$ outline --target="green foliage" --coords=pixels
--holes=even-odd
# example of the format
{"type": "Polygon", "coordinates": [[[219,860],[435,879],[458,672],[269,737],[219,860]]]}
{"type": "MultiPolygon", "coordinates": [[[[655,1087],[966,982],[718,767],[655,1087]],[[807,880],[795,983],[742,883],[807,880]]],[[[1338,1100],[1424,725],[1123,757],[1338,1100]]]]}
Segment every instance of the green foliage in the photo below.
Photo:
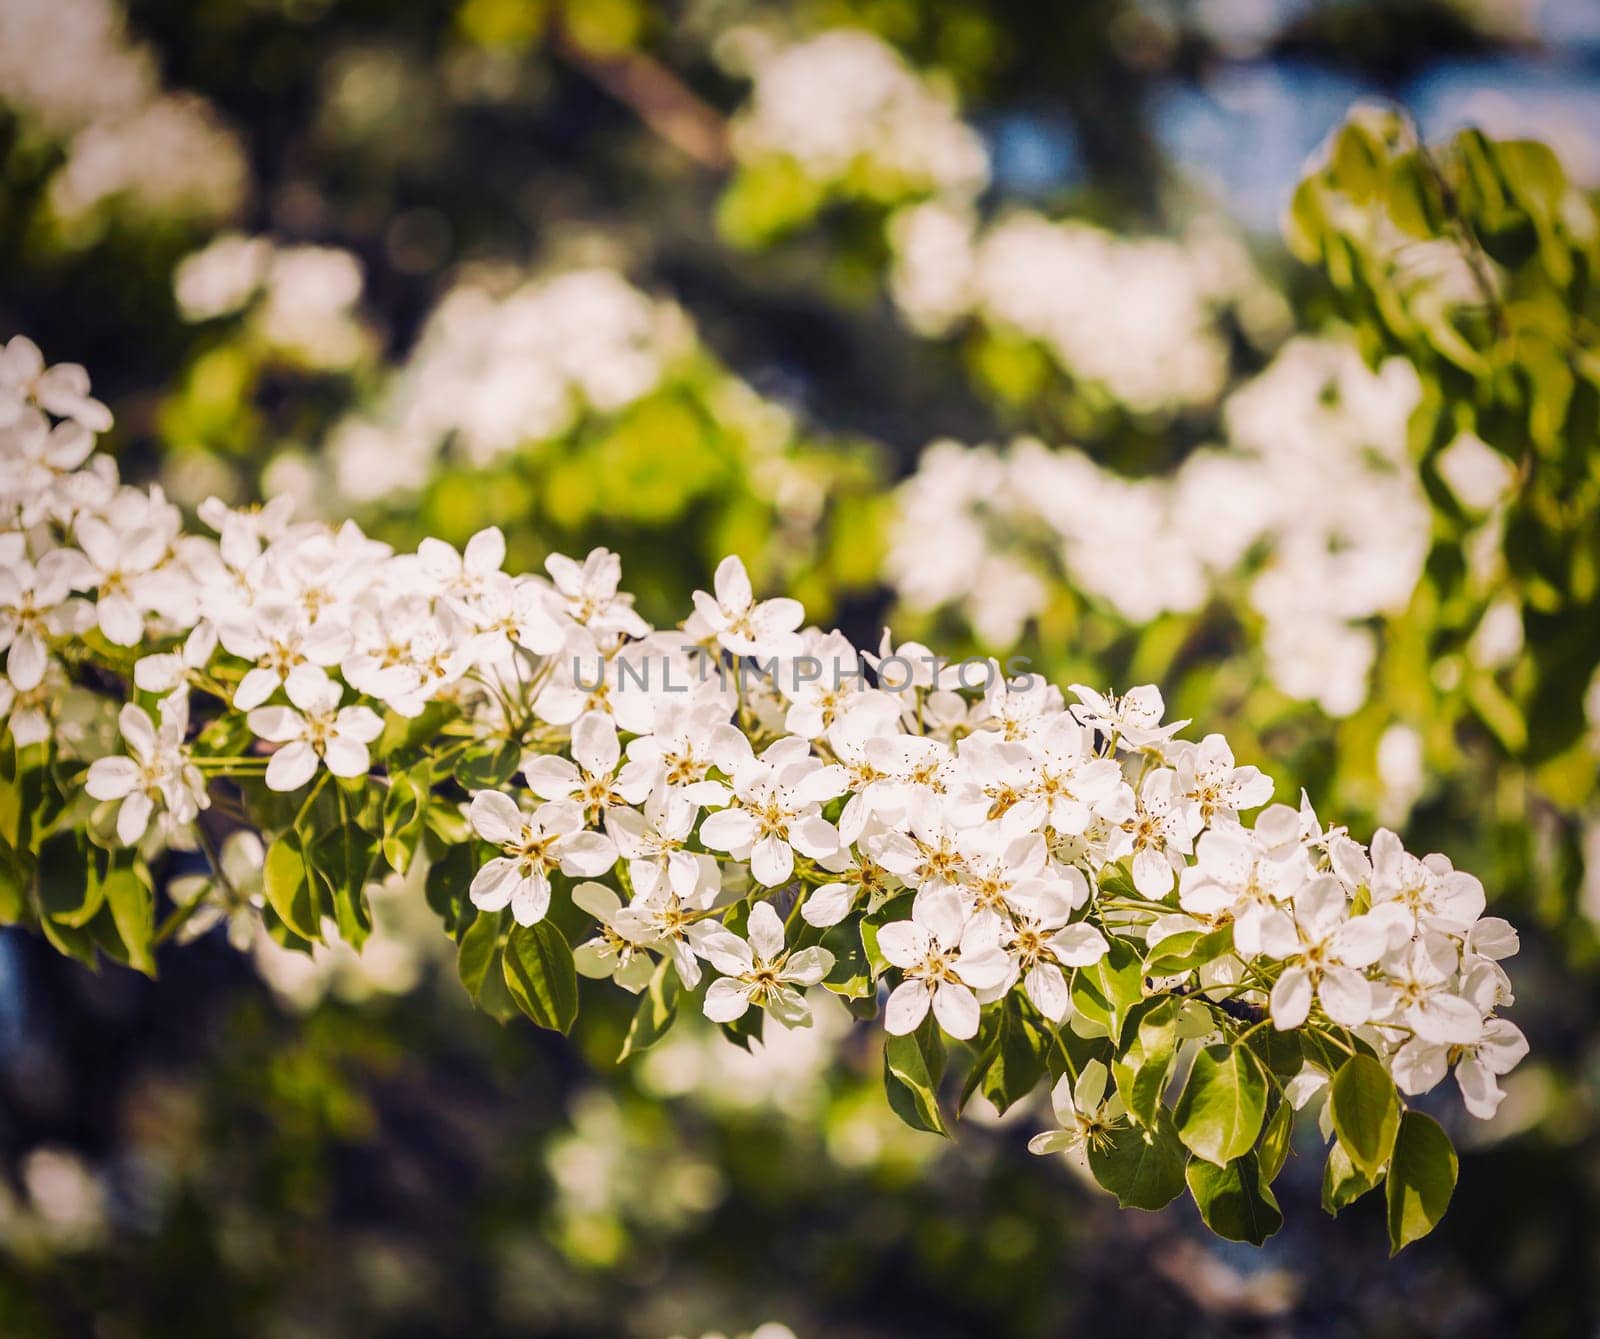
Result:
{"type": "Polygon", "coordinates": [[[1186,1170],[1187,1184],[1207,1226],[1220,1236],[1258,1246],[1282,1227],[1283,1217],[1276,1199],[1261,1172],[1255,1154],[1249,1153],[1220,1166],[1199,1158],[1191,1159],[1186,1170]]]}
{"type": "Polygon", "coordinates": [[[889,1103],[896,1115],[913,1128],[948,1136],[950,1132],[939,1106],[938,1087],[947,1063],[946,1047],[937,1025],[930,1013],[915,1032],[902,1036],[889,1036],[884,1043],[884,1084],[889,1103]]]}
{"type": "Polygon", "coordinates": [[[1072,1006],[1080,1018],[1103,1029],[1114,1038],[1120,1035],[1131,1011],[1144,997],[1142,967],[1137,947],[1128,940],[1114,937],[1110,941],[1110,951],[1098,963],[1075,970],[1071,986],[1072,1006]]]}
{"type": "Polygon", "coordinates": [[[1344,1063],[1333,1077],[1330,1092],[1330,1106],[1335,1131],[1353,1166],[1368,1180],[1376,1180],[1387,1163],[1394,1148],[1401,1117],[1399,1101],[1394,1082],[1380,1063],[1369,1055],[1357,1054],[1344,1063]]]}
{"type": "Polygon", "coordinates": [[[517,1016],[520,1006],[507,984],[512,970],[504,965],[509,923],[509,911],[497,914],[478,914],[460,940],[457,965],[459,977],[469,996],[478,1007],[502,1024],[517,1016]]]}
{"type": "Polygon", "coordinates": [[[1445,1213],[1454,1190],[1458,1168],[1458,1158],[1447,1135],[1435,1120],[1419,1112],[1409,1111],[1402,1118],[1386,1183],[1387,1217],[1392,1254],[1431,1232],[1445,1213]]]}
{"type": "Polygon", "coordinates": [[[559,928],[546,919],[531,926],[514,925],[504,943],[502,961],[505,983],[512,998],[523,1013],[541,1027],[564,1033],[569,1031],[578,1013],[578,986],[571,948],[559,928]]]}
{"type": "Polygon", "coordinates": [[[1200,1158],[1222,1168],[1240,1158],[1255,1145],[1265,1117],[1268,1090],[1265,1076],[1253,1053],[1242,1045],[1212,1045],[1198,1052],[1175,1109],[1175,1120],[1181,1141],[1200,1158]]]}
{"type": "Polygon", "coordinates": [[[1127,1023],[1125,1047],[1113,1059],[1111,1070],[1118,1091],[1130,1115],[1143,1126],[1152,1127],[1163,1110],[1162,1103],[1179,1040],[1178,1024],[1181,1002],[1173,996],[1161,996],[1135,1007],[1127,1023]]]}
{"type": "Polygon", "coordinates": [[[268,903],[288,928],[305,940],[314,941],[320,938],[320,900],[318,886],[307,867],[300,837],[295,831],[282,834],[270,844],[266,853],[264,869],[264,887],[268,903]]]}
{"type": "Polygon", "coordinates": [[[1481,727],[1505,754],[1531,766],[1550,762],[1578,743],[1585,727],[1579,704],[1600,649],[1576,644],[1573,633],[1600,613],[1600,477],[1594,469],[1600,384],[1599,297],[1588,279],[1600,258],[1593,202],[1570,183],[1548,147],[1527,141],[1498,141],[1468,129],[1441,147],[1420,146],[1409,123],[1396,113],[1368,112],[1353,116],[1336,134],[1329,160],[1297,190],[1287,239],[1299,257],[1324,268],[1370,354],[1403,353],[1417,368],[1427,389],[1412,432],[1440,519],[1431,577],[1429,639],[1441,650],[1472,629],[1490,595],[1511,594],[1521,615],[1528,657],[1506,671],[1465,670],[1461,688],[1438,706],[1481,727]],[[1515,481],[1503,505],[1503,579],[1487,587],[1453,553],[1484,518],[1436,472],[1443,452],[1461,432],[1473,432],[1503,458],[1515,481]],[[1437,261],[1419,264],[1420,246],[1437,261]]]}
{"type": "Polygon", "coordinates": [[[1334,1217],[1342,1209],[1375,1187],[1377,1180],[1364,1175],[1354,1164],[1344,1144],[1337,1140],[1330,1147],[1324,1169],[1321,1197],[1324,1210],[1334,1217]]]}
{"type": "Polygon", "coordinates": [[[1116,1196],[1121,1207],[1158,1210],[1184,1192],[1187,1157],[1169,1112],[1163,1106],[1145,1128],[1129,1124],[1118,1127],[1099,1140],[1090,1140],[1087,1151],[1089,1166],[1098,1184],[1116,1196]]]}
{"type": "Polygon", "coordinates": [[[619,1063],[649,1048],[666,1035],[677,1018],[679,983],[670,958],[663,958],[658,964],[639,1000],[617,1059],[619,1063]]]}

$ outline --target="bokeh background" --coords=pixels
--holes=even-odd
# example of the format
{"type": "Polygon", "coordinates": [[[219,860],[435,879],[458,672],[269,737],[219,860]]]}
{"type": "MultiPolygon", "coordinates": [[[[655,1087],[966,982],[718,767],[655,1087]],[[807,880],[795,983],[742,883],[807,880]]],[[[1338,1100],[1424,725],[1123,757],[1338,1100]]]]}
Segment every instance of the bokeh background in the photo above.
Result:
{"type": "MultiPolygon", "coordinates": [[[[108,445],[184,505],[287,493],[403,546],[505,530],[516,567],[605,543],[652,619],[674,621],[723,552],[870,645],[885,623],[951,653],[1024,653],[1062,682],[1156,682],[1248,758],[1363,836],[1379,822],[1479,873],[1523,935],[1514,1016],[1533,1052],[1497,1116],[1469,1123],[1448,1093],[1429,1100],[1464,1149],[1457,1198],[1441,1229],[1390,1262],[1379,1208],[1317,1208],[1320,1160],[1311,1142],[1283,1173],[1286,1228],[1260,1251],[1204,1235],[1187,1205],[1126,1214],[1066,1164],[1029,1158],[1038,1111],[994,1120],[976,1102],[954,1143],[907,1130],[888,1112],[866,1034],[839,1010],[747,1053],[687,1020],[661,1047],[616,1065],[627,1003],[596,991],[570,1043],[473,1012],[421,888],[374,891],[379,930],[361,956],[234,944],[222,928],[162,954],[158,979],[77,968],[37,940],[0,933],[0,1335],[639,1336],[745,1332],[777,1320],[804,1336],[1133,1334],[1594,1335],[1600,1269],[1600,655],[1594,528],[1593,298],[1570,337],[1592,351],[1554,422],[1496,414],[1470,363],[1425,319],[1411,349],[1391,310],[1365,310],[1301,225],[1298,260],[1281,224],[1308,159],[1358,102],[1395,104],[1430,140],[1469,126],[1552,145],[1573,191],[1600,187],[1600,9],[1587,0],[0,0],[0,336],[26,330],[53,361],[82,361],[117,415],[108,445]],[[1526,461],[1555,460],[1570,484],[1530,521],[1526,461]]],[[[1387,277],[1421,311],[1420,294],[1471,306],[1461,248],[1399,248],[1387,277]]]]}

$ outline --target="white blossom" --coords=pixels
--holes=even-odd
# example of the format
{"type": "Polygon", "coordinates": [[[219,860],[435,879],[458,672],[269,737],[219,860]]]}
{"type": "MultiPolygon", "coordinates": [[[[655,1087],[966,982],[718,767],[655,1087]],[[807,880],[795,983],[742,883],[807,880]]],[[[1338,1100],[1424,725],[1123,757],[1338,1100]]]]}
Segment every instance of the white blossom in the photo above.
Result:
{"type": "Polygon", "coordinates": [[[363,704],[340,706],[344,690],[321,669],[308,663],[289,672],[284,686],[291,705],[258,707],[248,712],[247,723],[255,736],[279,746],[271,757],[265,777],[268,787],[278,791],[294,791],[311,780],[321,763],[336,777],[365,776],[371,765],[369,746],[383,731],[383,719],[363,704]]]}
{"type": "Polygon", "coordinates": [[[765,1009],[786,1027],[810,1026],[812,1017],[803,997],[804,989],[819,983],[833,967],[834,954],[818,946],[791,952],[786,949],[783,924],[769,902],[758,902],[750,911],[746,940],[725,931],[703,939],[700,951],[723,976],[709,985],[702,1007],[707,1018],[723,1024],[741,1018],[752,1004],[765,1009]]]}
{"type": "Polygon", "coordinates": [[[480,791],[471,802],[469,819],[478,837],[500,848],[501,853],[484,864],[474,877],[468,894],[480,911],[497,912],[509,905],[518,924],[526,926],[542,921],[548,909],[551,892],[550,875],[557,870],[572,877],[592,878],[605,873],[615,863],[616,851],[611,841],[601,834],[585,830],[581,808],[568,801],[548,801],[526,812],[510,796],[494,791],[480,791]]]}

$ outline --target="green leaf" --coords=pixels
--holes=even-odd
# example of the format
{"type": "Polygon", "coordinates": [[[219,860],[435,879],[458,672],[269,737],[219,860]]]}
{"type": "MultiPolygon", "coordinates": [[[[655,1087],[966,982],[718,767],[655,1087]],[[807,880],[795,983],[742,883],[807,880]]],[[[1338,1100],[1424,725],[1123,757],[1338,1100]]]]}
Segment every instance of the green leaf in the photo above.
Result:
{"type": "Polygon", "coordinates": [[[1045,1072],[1046,1058],[1051,1045],[1051,1036],[1039,1015],[1014,991],[1005,998],[998,1012],[995,1054],[982,1079],[983,1093],[1001,1113],[1034,1090],[1045,1072]]]}
{"type": "Polygon", "coordinates": [[[385,712],[384,730],[372,748],[372,756],[379,760],[388,759],[393,752],[421,747],[437,737],[440,728],[458,709],[437,700],[427,704],[419,714],[413,717],[405,717],[394,711],[385,712]]]}
{"type": "Polygon", "coordinates": [[[0,838],[0,925],[15,924],[22,920],[27,911],[27,891],[32,879],[32,869],[29,861],[12,848],[10,844],[0,838]]]}
{"type": "Polygon", "coordinates": [[[1387,1216],[1392,1255],[1432,1231],[1443,1216],[1452,1196],[1458,1173],[1458,1157],[1447,1135],[1436,1121],[1420,1112],[1407,1111],[1401,1120],[1386,1183],[1387,1216]]]}
{"type": "Polygon", "coordinates": [[[470,901],[470,886],[476,871],[475,852],[471,843],[462,843],[447,847],[428,867],[424,883],[425,896],[429,906],[443,920],[447,933],[456,934],[461,926],[470,922],[475,913],[470,901]]]}
{"type": "Polygon", "coordinates": [[[309,864],[332,904],[341,939],[359,951],[371,932],[372,924],[364,890],[367,876],[377,857],[378,838],[353,824],[345,823],[327,832],[316,841],[309,864]]]}
{"type": "Polygon", "coordinates": [[[879,950],[877,939],[878,933],[882,926],[892,920],[902,919],[908,914],[909,896],[903,894],[862,917],[860,923],[860,936],[863,949],[874,976],[880,976],[891,967],[879,950]]]}
{"type": "Polygon", "coordinates": [[[651,1047],[668,1033],[676,1018],[679,983],[670,958],[662,958],[640,998],[617,1059],[619,1063],[651,1047]]]}
{"type": "Polygon", "coordinates": [[[1324,1169],[1321,1194],[1322,1208],[1331,1216],[1336,1216],[1342,1209],[1374,1188],[1376,1183],[1356,1168],[1343,1144],[1336,1139],[1331,1145],[1324,1169]]]}
{"type": "Polygon", "coordinates": [[[463,935],[458,951],[458,974],[468,994],[479,1008],[503,1024],[518,1014],[518,1006],[507,988],[502,965],[504,937],[503,922],[509,919],[509,912],[479,914],[463,935]]]}
{"type": "Polygon", "coordinates": [[[1280,1101],[1268,1121],[1257,1152],[1263,1181],[1269,1184],[1275,1180],[1283,1167],[1291,1150],[1294,1125],[1294,1110],[1287,1101],[1280,1101]]]}
{"type": "Polygon", "coordinates": [[[472,843],[474,839],[469,823],[459,808],[448,804],[431,804],[426,807],[424,820],[426,832],[447,846],[472,843]]]}
{"type": "MultiPolygon", "coordinates": [[[[1243,1040],[1268,1072],[1280,1080],[1280,1085],[1285,1084],[1302,1070],[1307,1060],[1306,1048],[1302,1043],[1309,1035],[1294,1031],[1279,1031],[1273,1027],[1252,1032],[1243,1040]]],[[[1319,1052],[1313,1058],[1320,1056],[1319,1052]]]]}
{"type": "Polygon", "coordinates": [[[1400,1106],[1394,1082],[1380,1062],[1368,1055],[1356,1054],[1343,1063],[1334,1076],[1330,1089],[1330,1107],[1334,1128],[1352,1163],[1369,1181],[1376,1181],[1393,1150],[1400,1120],[1400,1106]]]}
{"type": "Polygon", "coordinates": [[[486,744],[469,748],[456,763],[454,770],[455,779],[467,790],[497,789],[505,784],[515,773],[521,762],[521,746],[517,741],[507,740],[497,746],[486,744]]]}
{"type": "Polygon", "coordinates": [[[1162,996],[1144,1002],[1132,1011],[1126,1029],[1127,1045],[1111,1064],[1111,1073],[1126,1108],[1138,1123],[1147,1127],[1155,1124],[1167,1085],[1171,1064],[1177,1049],[1180,1002],[1172,996],[1162,996]]]}
{"type": "Polygon", "coordinates": [[[1251,1153],[1219,1167],[1198,1158],[1191,1160],[1186,1170],[1186,1180],[1204,1222],[1216,1234],[1227,1239],[1259,1246],[1282,1226],[1283,1217],[1272,1191],[1262,1179],[1256,1157],[1251,1153]]]}
{"type": "Polygon", "coordinates": [[[1264,1119],[1268,1083],[1256,1058],[1246,1047],[1216,1044],[1199,1051],[1174,1112],[1181,1141],[1198,1156],[1218,1167],[1224,1167],[1251,1150],[1264,1119]]]}
{"type": "Polygon", "coordinates": [[[503,968],[506,985],[521,1011],[540,1027],[564,1033],[570,1030],[578,1011],[577,977],[571,948],[559,928],[546,918],[531,926],[513,925],[503,951],[503,968]]]}
{"type": "Polygon", "coordinates": [[[154,928],[154,893],[147,879],[130,859],[114,862],[99,882],[103,904],[108,908],[118,936],[126,951],[128,966],[152,978],[157,974],[152,951],[154,928]]]}
{"type": "Polygon", "coordinates": [[[858,931],[848,921],[827,930],[817,942],[833,954],[834,963],[822,983],[826,989],[847,999],[866,999],[874,993],[872,971],[858,931]]]}
{"type": "Polygon", "coordinates": [[[1125,939],[1112,936],[1108,954],[1093,965],[1079,968],[1074,972],[1071,990],[1072,1002],[1079,1013],[1104,1027],[1114,1039],[1118,1037],[1132,1008],[1144,998],[1142,962],[1135,946],[1125,939]]]}
{"type": "Polygon", "coordinates": [[[1162,1107],[1148,1128],[1127,1124],[1119,1125],[1102,1139],[1090,1139],[1087,1150],[1088,1165],[1097,1182],[1117,1197],[1120,1207],[1158,1210],[1182,1193],[1185,1183],[1186,1154],[1169,1113],[1162,1107]]]}
{"type": "Polygon", "coordinates": [[[892,1110],[911,1128],[948,1136],[949,1132],[938,1104],[937,1089],[946,1065],[945,1048],[936,1024],[930,1014],[913,1034],[887,1037],[884,1048],[884,1079],[887,1097],[892,1110]]]}
{"type": "Polygon", "coordinates": [[[40,909],[44,916],[60,924],[77,928],[88,924],[99,911],[103,894],[91,876],[89,852],[82,834],[64,831],[45,840],[41,847],[37,866],[40,909]]]}
{"type": "Polygon", "coordinates": [[[1444,212],[1438,184],[1419,153],[1414,152],[1397,158],[1390,163],[1387,196],[1390,216],[1400,230],[1416,238],[1430,239],[1438,235],[1444,212]]]}
{"type": "Polygon", "coordinates": [[[97,958],[95,940],[87,929],[69,926],[45,916],[40,918],[39,927],[50,944],[64,956],[69,957],[92,969],[97,969],[97,958]]]}
{"type": "Polygon", "coordinates": [[[425,811],[431,793],[426,778],[427,769],[424,765],[412,772],[401,772],[393,776],[383,802],[381,847],[383,858],[396,873],[406,874],[423,834],[425,811]]]}
{"type": "Polygon", "coordinates": [[[1144,962],[1142,970],[1146,977],[1173,976],[1188,972],[1211,962],[1231,950],[1233,939],[1233,927],[1229,925],[1210,932],[1187,931],[1162,940],[1144,962]]]}
{"type": "Polygon", "coordinates": [[[307,868],[299,835],[290,829],[272,842],[265,856],[263,875],[266,900],[290,930],[302,938],[314,942],[320,939],[320,902],[315,884],[307,868]]]}

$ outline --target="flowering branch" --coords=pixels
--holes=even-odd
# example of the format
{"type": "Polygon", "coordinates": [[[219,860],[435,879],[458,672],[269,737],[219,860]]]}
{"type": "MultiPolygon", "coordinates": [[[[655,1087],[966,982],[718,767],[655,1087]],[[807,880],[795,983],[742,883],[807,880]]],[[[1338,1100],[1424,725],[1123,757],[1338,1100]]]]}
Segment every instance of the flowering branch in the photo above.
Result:
{"type": "Polygon", "coordinates": [[[190,533],[161,493],[124,486],[92,440],[109,422],[80,367],[51,368],[20,338],[0,353],[1,648],[7,650],[0,836],[8,919],[35,925],[62,951],[92,962],[98,951],[153,972],[152,948],[182,922],[155,923],[155,876],[166,850],[200,841],[216,877],[202,897],[297,948],[335,936],[359,947],[370,929],[366,884],[425,861],[429,900],[459,944],[463,983],[485,1009],[507,1000],[542,1026],[568,1031],[579,1012],[578,976],[609,980],[640,997],[625,1053],[658,1041],[687,1001],[739,1038],[810,1023],[810,990],[883,1005],[889,1103],[914,1126],[944,1132],[948,1041],[968,1054],[962,1104],[979,1091],[1002,1110],[1049,1081],[1059,1128],[1034,1138],[1036,1152],[1073,1148],[1124,1205],[1156,1209],[1188,1188],[1214,1231],[1259,1242],[1281,1221],[1270,1186],[1289,1151],[1294,1114],[1323,1088],[1329,1210],[1384,1182],[1396,1249],[1432,1229],[1454,1187],[1455,1157],[1439,1125],[1403,1102],[1455,1072],[1469,1111],[1487,1117],[1527,1043],[1497,1011],[1512,998],[1501,962],[1518,948],[1514,929],[1485,912],[1483,886],[1436,854],[1417,860],[1387,831],[1366,848],[1301,806],[1269,805],[1273,783],[1214,735],[1182,742],[1153,686],[1118,697],[1073,685],[1074,705],[1036,676],[1006,679],[992,662],[946,666],[916,644],[859,654],[840,633],[805,629],[797,601],[757,600],[741,562],[729,557],[679,629],[653,630],[634,609],[610,552],[547,560],[547,576],[506,574],[500,532],[483,530],[460,552],[434,539],[399,554],[348,525],[295,524],[285,507],[200,509],[215,538],[190,533]],[[264,843],[215,845],[197,822],[222,786],[264,843]]]}

